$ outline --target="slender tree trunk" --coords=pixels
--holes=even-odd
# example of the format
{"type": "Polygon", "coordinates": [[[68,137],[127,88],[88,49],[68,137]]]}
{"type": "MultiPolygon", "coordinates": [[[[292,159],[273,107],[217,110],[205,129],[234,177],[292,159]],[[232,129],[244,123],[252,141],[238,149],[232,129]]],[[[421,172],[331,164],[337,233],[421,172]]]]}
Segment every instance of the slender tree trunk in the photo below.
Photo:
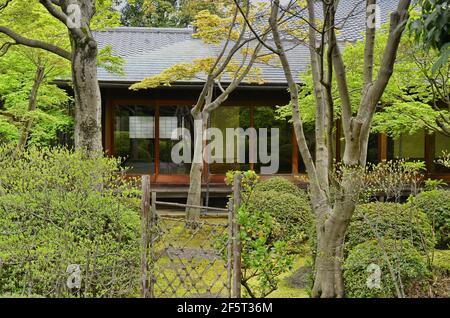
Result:
{"type": "MultiPolygon", "coordinates": [[[[208,120],[209,114],[204,110],[201,112],[194,112],[193,115],[196,123],[194,143],[194,159],[191,166],[190,175],[190,184],[187,201],[188,206],[189,205],[201,206],[202,190],[202,178],[204,161],[203,163],[203,152],[205,144],[204,136],[205,132],[208,127],[208,120]]],[[[200,208],[186,207],[186,217],[189,223],[193,223],[194,224],[200,220],[200,208]]]]}
{"type": "MultiPolygon", "coordinates": [[[[38,66],[36,70],[34,82],[32,89],[29,96],[28,112],[30,113],[36,110],[37,104],[37,98],[39,89],[44,79],[45,71],[44,67],[38,66]]],[[[26,145],[30,131],[32,130],[33,121],[30,117],[30,119],[26,120],[22,129],[21,135],[19,139],[17,147],[17,151],[20,151],[24,149],[26,145]]]]}

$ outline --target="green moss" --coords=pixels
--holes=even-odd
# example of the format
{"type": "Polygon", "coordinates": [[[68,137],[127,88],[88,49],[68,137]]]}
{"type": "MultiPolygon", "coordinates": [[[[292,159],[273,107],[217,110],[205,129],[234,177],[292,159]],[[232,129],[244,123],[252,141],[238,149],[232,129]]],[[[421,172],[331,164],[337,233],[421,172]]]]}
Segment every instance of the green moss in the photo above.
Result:
{"type": "Polygon", "coordinates": [[[433,268],[439,271],[446,272],[449,276],[450,274],[450,250],[435,250],[434,254],[433,263],[433,268]]]}
{"type": "Polygon", "coordinates": [[[308,267],[309,257],[301,256],[297,256],[295,260],[293,268],[289,271],[279,276],[280,281],[278,287],[278,289],[268,296],[271,298],[309,298],[309,293],[308,295],[307,289],[293,287],[289,282],[289,278],[294,275],[297,270],[307,265],[308,267]]]}

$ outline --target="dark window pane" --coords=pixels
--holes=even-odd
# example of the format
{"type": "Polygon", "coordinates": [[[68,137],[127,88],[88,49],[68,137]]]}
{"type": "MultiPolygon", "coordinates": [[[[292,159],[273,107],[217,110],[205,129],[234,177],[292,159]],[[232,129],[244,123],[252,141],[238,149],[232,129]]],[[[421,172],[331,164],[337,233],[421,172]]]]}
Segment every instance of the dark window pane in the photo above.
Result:
{"type": "MultiPolygon", "coordinates": [[[[307,123],[304,127],[304,131],[308,147],[313,158],[314,160],[315,156],[315,136],[314,125],[308,124],[307,123]]],[[[298,166],[299,173],[306,173],[306,168],[302,157],[300,153],[298,154],[299,158],[299,168],[298,166]]]]}
{"type": "MultiPolygon", "coordinates": [[[[450,153],[450,137],[444,135],[439,133],[436,133],[435,138],[435,157],[436,161],[442,158],[444,152],[446,153],[450,153]]],[[[435,172],[442,173],[446,173],[450,172],[450,169],[443,166],[439,164],[435,164],[435,172]]]]}
{"type": "Polygon", "coordinates": [[[378,154],[379,152],[378,135],[376,134],[371,134],[369,137],[368,149],[367,154],[367,163],[378,164],[379,162],[379,158],[378,154]]]}
{"type": "Polygon", "coordinates": [[[212,153],[213,156],[217,157],[217,160],[209,165],[210,172],[213,174],[224,174],[228,171],[233,170],[246,170],[250,169],[249,158],[249,139],[245,138],[245,163],[238,163],[238,137],[234,138],[234,144],[233,151],[227,152],[227,144],[233,142],[232,140],[227,140],[226,128],[243,128],[244,130],[250,127],[250,108],[246,107],[226,106],[217,109],[211,114],[211,119],[210,128],[218,128],[221,132],[223,137],[223,141],[216,141],[222,146],[223,152],[222,156],[217,153],[212,153]]]}
{"type": "Polygon", "coordinates": [[[159,153],[160,158],[159,165],[159,174],[164,175],[180,175],[189,174],[190,170],[191,164],[185,162],[175,163],[172,157],[172,150],[176,144],[185,142],[179,154],[181,158],[184,154],[184,150],[191,154],[190,158],[192,159],[194,142],[194,120],[191,114],[189,106],[160,106],[159,135],[160,139],[159,144],[159,153]],[[189,131],[189,135],[185,135],[186,139],[190,134],[190,146],[180,134],[177,138],[172,138],[174,130],[178,129],[183,128],[189,131]]]}
{"type": "Polygon", "coordinates": [[[154,174],[154,143],[155,133],[154,129],[155,125],[155,111],[154,107],[148,106],[117,106],[115,110],[114,145],[115,155],[124,158],[124,165],[131,168],[130,172],[144,174],[154,174]]]}
{"type": "MultiPolygon", "coordinates": [[[[274,158],[271,147],[271,128],[279,128],[279,166],[278,173],[282,174],[285,173],[289,174],[292,173],[292,124],[290,124],[288,120],[276,120],[276,109],[273,107],[255,107],[254,114],[254,126],[258,132],[258,138],[261,138],[259,131],[260,128],[268,128],[268,145],[267,154],[272,156],[274,158]]],[[[262,164],[258,156],[258,162],[255,166],[255,171],[260,173],[262,166],[267,166],[271,164],[262,164]]],[[[258,147],[258,153],[261,151],[258,147]]]]}
{"type": "Polygon", "coordinates": [[[413,135],[403,134],[397,139],[389,139],[388,146],[388,160],[397,159],[405,159],[411,161],[419,160],[423,161],[425,156],[424,157],[425,145],[425,132],[421,131],[414,134],[413,135]]]}

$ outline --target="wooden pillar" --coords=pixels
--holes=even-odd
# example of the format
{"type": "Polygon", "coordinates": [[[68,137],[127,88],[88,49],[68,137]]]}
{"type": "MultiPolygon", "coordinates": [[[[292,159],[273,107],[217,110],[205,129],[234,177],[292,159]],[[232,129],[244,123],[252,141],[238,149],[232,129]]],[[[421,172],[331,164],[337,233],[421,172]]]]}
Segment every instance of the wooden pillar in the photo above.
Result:
{"type": "Polygon", "coordinates": [[[388,138],[386,134],[378,134],[378,158],[379,162],[386,162],[388,159],[388,138]]]}

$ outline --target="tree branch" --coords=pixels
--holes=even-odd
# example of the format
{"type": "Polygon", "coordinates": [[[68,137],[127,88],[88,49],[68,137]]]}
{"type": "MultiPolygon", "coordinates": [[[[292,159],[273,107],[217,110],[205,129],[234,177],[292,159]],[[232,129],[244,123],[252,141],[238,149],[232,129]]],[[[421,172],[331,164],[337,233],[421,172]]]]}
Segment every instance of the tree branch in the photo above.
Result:
{"type": "Polygon", "coordinates": [[[366,34],[365,38],[366,42],[364,54],[364,87],[366,87],[372,83],[373,79],[374,53],[375,39],[376,30],[375,26],[369,25],[369,17],[374,13],[368,11],[369,6],[373,8],[376,4],[376,0],[367,0],[366,5],[366,34]]]}
{"type": "Polygon", "coordinates": [[[269,21],[273,37],[283,69],[286,79],[288,83],[291,100],[291,104],[293,109],[293,118],[296,140],[299,146],[299,150],[304,161],[309,178],[312,191],[319,197],[321,197],[320,192],[320,184],[317,178],[316,168],[307,144],[299,108],[299,95],[297,83],[294,79],[288,58],[287,58],[283,44],[280,35],[278,27],[278,13],[280,5],[279,0],[274,0],[272,6],[270,19],[269,21]]]}
{"type": "MultiPolygon", "coordinates": [[[[327,136],[326,131],[327,124],[326,115],[328,111],[327,101],[323,79],[324,68],[323,70],[324,58],[322,52],[325,39],[322,31],[321,34],[321,43],[320,52],[316,49],[317,37],[315,22],[316,20],[313,0],[307,0],[308,12],[308,17],[311,25],[308,29],[309,39],[309,45],[312,75],[313,79],[314,94],[316,102],[315,127],[316,151],[316,158],[315,162],[317,170],[316,172],[320,187],[327,190],[329,181],[328,174],[329,153],[328,144],[326,141],[327,136]]],[[[327,21],[325,21],[324,26],[326,27],[327,21]]]]}
{"type": "Polygon", "coordinates": [[[259,42],[267,49],[275,54],[278,54],[278,52],[273,48],[266,43],[265,42],[258,34],[254,29],[249,21],[247,16],[239,4],[237,0],[234,0],[234,2],[241,14],[244,19],[246,24],[259,42]]]}
{"type": "Polygon", "coordinates": [[[340,98],[341,102],[342,118],[343,130],[345,139],[348,144],[350,136],[350,124],[352,116],[352,111],[350,97],[350,93],[348,89],[348,86],[344,61],[338,45],[337,44],[337,39],[335,29],[336,28],[332,27],[329,40],[332,51],[332,58],[334,70],[340,98]]]}
{"type": "MultiPolygon", "coordinates": [[[[368,86],[364,91],[355,121],[362,124],[361,131],[359,138],[359,142],[360,146],[366,145],[368,140],[373,117],[378,103],[379,102],[392,75],[400,41],[407,22],[409,18],[409,13],[408,11],[412,0],[400,0],[396,11],[391,14],[389,37],[384,53],[380,69],[378,73],[377,78],[374,83],[368,86]]],[[[367,156],[366,149],[362,149],[361,154],[360,163],[365,164],[367,156]]]]}
{"type": "Polygon", "coordinates": [[[0,4],[0,11],[6,8],[12,1],[13,0],[6,0],[6,2],[2,4],[0,4]]]}
{"type": "Polygon", "coordinates": [[[60,21],[66,26],[67,26],[68,16],[61,10],[55,7],[55,6],[51,0],[39,0],[40,2],[47,10],[51,15],[60,21]]]}
{"type": "Polygon", "coordinates": [[[10,29],[4,26],[0,26],[0,33],[7,35],[14,40],[18,44],[24,45],[30,47],[42,49],[55,54],[70,61],[72,58],[72,54],[69,52],[59,47],[49,43],[37,40],[26,38],[16,33],[10,29]]]}

